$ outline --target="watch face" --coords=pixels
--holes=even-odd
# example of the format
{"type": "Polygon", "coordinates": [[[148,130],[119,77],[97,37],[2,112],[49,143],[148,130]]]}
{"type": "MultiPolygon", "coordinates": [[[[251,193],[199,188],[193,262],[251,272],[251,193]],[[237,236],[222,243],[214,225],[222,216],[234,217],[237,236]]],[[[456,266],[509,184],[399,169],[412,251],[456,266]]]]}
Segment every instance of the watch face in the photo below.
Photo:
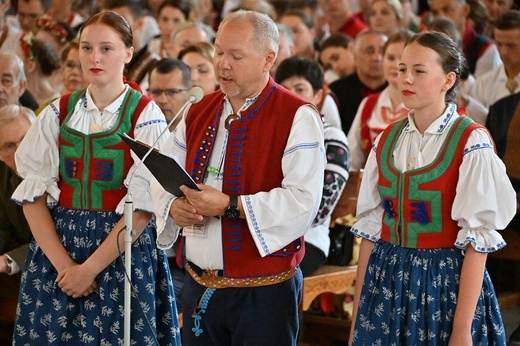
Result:
{"type": "Polygon", "coordinates": [[[238,208],[228,208],[225,212],[225,217],[230,220],[236,220],[238,219],[240,215],[240,210],[239,212],[238,208]]]}

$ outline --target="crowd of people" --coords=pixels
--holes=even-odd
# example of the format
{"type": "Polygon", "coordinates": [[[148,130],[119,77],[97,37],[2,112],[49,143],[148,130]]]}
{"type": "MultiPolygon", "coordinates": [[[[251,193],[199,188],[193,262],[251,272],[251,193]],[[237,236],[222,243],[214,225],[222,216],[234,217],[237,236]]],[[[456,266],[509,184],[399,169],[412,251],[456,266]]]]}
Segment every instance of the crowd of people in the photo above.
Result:
{"type": "MultiPolygon", "coordinates": [[[[364,170],[353,233],[361,239],[349,345],[465,345],[482,344],[505,345],[507,341],[495,292],[485,265],[488,254],[506,246],[499,230],[520,228],[516,193],[520,188],[520,164],[514,155],[515,126],[520,123],[520,13],[514,0],[100,0],[94,1],[0,0],[0,284],[0,295],[18,298],[13,344],[120,344],[123,339],[125,256],[132,256],[132,343],[140,345],[296,345],[300,327],[299,310],[303,279],[328,261],[331,215],[341,198],[351,172],[364,170]],[[199,188],[181,187],[182,195],[171,195],[120,139],[123,133],[177,159],[199,188]],[[125,198],[134,196],[132,253],[122,253],[125,198]],[[191,88],[201,87],[204,98],[185,107],[191,88]]],[[[510,345],[520,345],[520,326],[510,337],[510,345]]]]}

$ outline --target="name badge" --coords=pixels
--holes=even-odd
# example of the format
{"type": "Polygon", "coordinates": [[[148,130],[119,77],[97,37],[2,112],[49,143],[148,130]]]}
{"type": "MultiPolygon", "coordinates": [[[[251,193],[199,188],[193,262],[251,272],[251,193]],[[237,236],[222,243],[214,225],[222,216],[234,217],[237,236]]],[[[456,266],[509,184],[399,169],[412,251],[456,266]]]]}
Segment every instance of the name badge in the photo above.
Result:
{"type": "Polygon", "coordinates": [[[187,236],[202,237],[206,237],[207,235],[206,224],[204,223],[197,223],[199,224],[195,224],[183,228],[183,235],[187,236]]]}

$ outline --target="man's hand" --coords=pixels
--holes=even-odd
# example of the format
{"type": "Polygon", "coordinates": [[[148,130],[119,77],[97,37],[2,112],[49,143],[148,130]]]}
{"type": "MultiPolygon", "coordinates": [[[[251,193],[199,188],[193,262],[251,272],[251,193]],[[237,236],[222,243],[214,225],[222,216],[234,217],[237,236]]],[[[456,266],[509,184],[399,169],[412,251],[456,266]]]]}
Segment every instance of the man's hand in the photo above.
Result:
{"type": "MultiPolygon", "coordinates": [[[[173,218],[176,224],[180,227],[185,227],[190,226],[203,220],[203,216],[199,213],[195,207],[189,203],[186,197],[181,197],[174,200],[170,207],[169,215],[173,218]]],[[[184,187],[184,188],[189,190],[189,188],[184,187]]]]}
{"type": "Polygon", "coordinates": [[[230,200],[229,196],[218,190],[210,186],[200,184],[198,187],[202,190],[198,191],[181,185],[181,190],[184,194],[189,204],[195,208],[198,214],[205,216],[218,216],[222,215],[229,205],[230,200]]]}

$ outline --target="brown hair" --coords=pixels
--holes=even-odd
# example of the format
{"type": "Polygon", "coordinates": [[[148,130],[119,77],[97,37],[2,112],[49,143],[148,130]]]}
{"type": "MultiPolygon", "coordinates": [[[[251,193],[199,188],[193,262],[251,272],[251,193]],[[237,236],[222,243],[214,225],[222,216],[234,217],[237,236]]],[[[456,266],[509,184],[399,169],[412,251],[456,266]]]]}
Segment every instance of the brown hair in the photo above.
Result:
{"type": "Polygon", "coordinates": [[[64,62],[67,60],[68,55],[71,50],[78,50],[79,52],[79,43],[77,40],[73,40],[73,41],[68,42],[66,46],[62,49],[60,56],[61,61],[64,62]]]}
{"type": "Polygon", "coordinates": [[[406,42],[415,35],[414,34],[414,33],[409,30],[400,30],[394,34],[390,35],[387,40],[383,46],[383,55],[385,54],[388,47],[390,45],[394,43],[406,42]]]}
{"type": "Polygon", "coordinates": [[[213,44],[206,42],[202,41],[200,42],[196,42],[188,46],[180,51],[178,55],[178,59],[182,60],[182,57],[188,54],[189,53],[197,53],[201,55],[207,59],[211,62],[213,62],[215,49],[213,44]]]}
{"type": "Polygon", "coordinates": [[[80,38],[83,31],[87,26],[98,23],[104,24],[112,28],[116,31],[127,48],[133,47],[133,37],[132,30],[130,26],[124,17],[111,11],[103,11],[94,15],[84,23],[79,32],[80,38]]]}
{"type": "Polygon", "coordinates": [[[456,96],[456,88],[459,83],[462,71],[465,63],[465,59],[454,41],[447,35],[441,32],[425,31],[413,36],[405,45],[406,46],[415,43],[433,50],[440,56],[439,62],[445,74],[452,72],[454,72],[456,76],[456,80],[454,84],[447,92],[445,98],[445,102],[451,102],[455,100],[456,96]]]}

